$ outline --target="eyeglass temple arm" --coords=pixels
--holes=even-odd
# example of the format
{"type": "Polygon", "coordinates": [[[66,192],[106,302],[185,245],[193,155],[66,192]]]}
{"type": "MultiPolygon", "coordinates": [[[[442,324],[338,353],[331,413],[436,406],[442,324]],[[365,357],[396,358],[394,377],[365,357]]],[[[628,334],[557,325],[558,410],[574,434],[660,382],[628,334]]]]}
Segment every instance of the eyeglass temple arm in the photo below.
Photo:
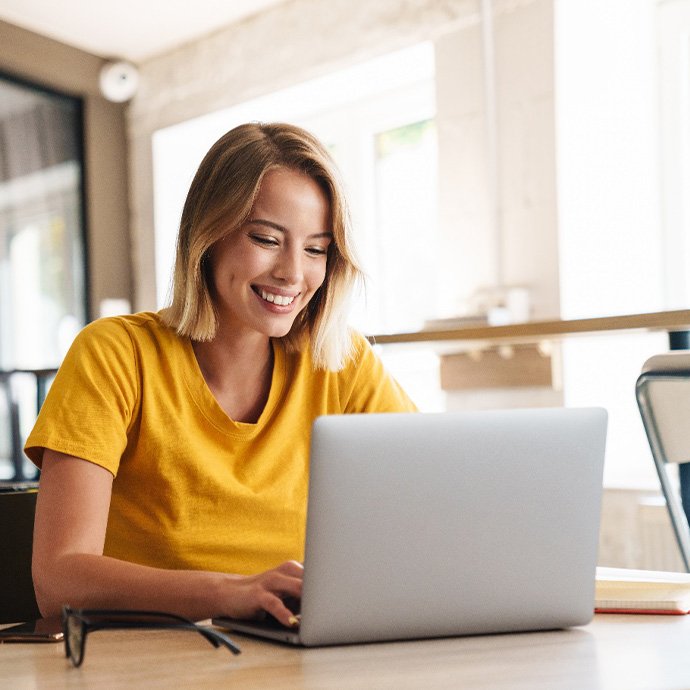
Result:
{"type": "Polygon", "coordinates": [[[220,646],[221,644],[230,650],[233,654],[237,655],[241,653],[240,649],[229,637],[222,633],[213,629],[204,626],[194,625],[195,629],[197,630],[216,647],[220,646]]]}
{"type": "Polygon", "coordinates": [[[218,631],[182,619],[179,623],[172,623],[168,624],[159,622],[134,621],[111,621],[89,622],[88,627],[90,631],[109,629],[150,629],[191,630],[199,632],[206,640],[216,648],[224,646],[236,655],[241,653],[240,648],[228,637],[218,631]]]}

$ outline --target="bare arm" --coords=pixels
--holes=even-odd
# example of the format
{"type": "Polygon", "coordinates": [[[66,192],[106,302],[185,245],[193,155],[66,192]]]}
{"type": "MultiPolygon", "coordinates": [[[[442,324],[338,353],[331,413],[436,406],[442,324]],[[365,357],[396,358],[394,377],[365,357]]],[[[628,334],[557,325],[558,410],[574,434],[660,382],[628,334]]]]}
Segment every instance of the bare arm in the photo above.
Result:
{"type": "Polygon", "coordinates": [[[103,556],[103,552],[113,477],[107,470],[85,460],[45,449],[36,511],[32,568],[37,600],[43,616],[57,615],[62,605],[96,608],[151,609],[176,613],[197,620],[219,615],[250,618],[264,609],[286,625],[290,625],[291,612],[282,604],[282,596],[301,596],[302,566],[294,561],[259,575],[247,577],[215,572],[157,569],[103,556]]]}

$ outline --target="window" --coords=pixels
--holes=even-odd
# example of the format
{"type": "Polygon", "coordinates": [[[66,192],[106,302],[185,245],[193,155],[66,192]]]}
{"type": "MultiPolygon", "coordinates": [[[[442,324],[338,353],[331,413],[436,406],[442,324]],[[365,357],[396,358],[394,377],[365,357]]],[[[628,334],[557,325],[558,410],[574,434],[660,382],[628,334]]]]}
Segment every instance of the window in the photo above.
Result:
{"type": "Polygon", "coordinates": [[[431,118],[378,133],[375,138],[376,229],[371,233],[377,244],[375,253],[377,266],[372,279],[378,312],[372,320],[377,331],[392,332],[420,329],[428,318],[436,313],[437,284],[435,279],[439,252],[437,226],[437,172],[436,154],[437,150],[435,124],[431,118]]]}
{"type": "Polygon", "coordinates": [[[86,313],[84,231],[82,205],[81,106],[78,100],[0,79],[0,272],[0,320],[3,325],[0,341],[0,367],[4,369],[53,367],[59,363],[78,328],[85,323],[86,313]]]}
{"type": "MultiPolygon", "coordinates": [[[[669,80],[660,58],[683,44],[674,37],[655,34],[655,24],[665,25],[664,17],[684,6],[688,17],[688,1],[666,3],[644,2],[609,3],[605,12],[595,0],[578,3],[558,2],[555,25],[558,159],[559,264],[562,318],[577,318],[656,311],[687,306],[687,294],[683,294],[683,272],[687,273],[686,252],[679,212],[669,207],[672,229],[662,230],[662,196],[667,196],[681,180],[660,178],[660,135],[673,138],[673,150],[680,151],[681,131],[659,126],[659,86],[669,80]]],[[[634,383],[646,358],[669,348],[665,333],[643,333],[568,339],[562,345],[564,401],[567,406],[602,405],[610,411],[605,485],[647,488],[659,486],[635,400],[634,383]]],[[[682,62],[678,53],[671,63],[675,71],[682,62]]],[[[674,30],[681,33],[677,14],[674,30]]],[[[682,91],[674,85],[677,99],[682,91]]]]}
{"type": "MultiPolygon", "coordinates": [[[[18,369],[47,369],[57,367],[76,333],[86,322],[86,281],[82,181],[82,101],[0,77],[0,324],[0,369],[6,372],[18,369]]],[[[22,475],[17,468],[22,462],[20,440],[27,434],[36,412],[36,379],[32,376],[14,375],[2,378],[0,396],[0,478],[22,475]]]]}

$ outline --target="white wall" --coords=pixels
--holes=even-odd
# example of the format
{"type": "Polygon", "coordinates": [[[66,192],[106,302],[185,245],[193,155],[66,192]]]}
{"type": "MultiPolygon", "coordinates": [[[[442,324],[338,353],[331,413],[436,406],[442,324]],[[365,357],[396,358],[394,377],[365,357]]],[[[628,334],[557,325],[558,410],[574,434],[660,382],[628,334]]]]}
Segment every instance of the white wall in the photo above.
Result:
{"type": "Polygon", "coordinates": [[[655,8],[654,0],[557,0],[555,7],[557,160],[558,208],[562,316],[569,318],[644,312],[664,309],[659,191],[658,102],[657,98],[655,8]]]}
{"type": "Polygon", "coordinates": [[[555,179],[553,32],[553,0],[537,0],[502,8],[494,2],[494,79],[486,72],[481,25],[473,24],[436,40],[437,124],[439,133],[441,230],[446,248],[443,260],[445,310],[450,314],[462,312],[468,299],[477,289],[498,286],[522,286],[528,288],[533,318],[557,318],[560,310],[559,293],[555,179]],[[486,94],[495,92],[495,128],[486,94]],[[493,167],[491,137],[495,137],[498,157],[493,167]]]}
{"type": "Polygon", "coordinates": [[[690,2],[686,0],[658,0],[657,26],[659,46],[661,109],[661,170],[664,248],[664,272],[666,280],[666,299],[668,308],[685,308],[690,300],[690,181],[690,2]]]}

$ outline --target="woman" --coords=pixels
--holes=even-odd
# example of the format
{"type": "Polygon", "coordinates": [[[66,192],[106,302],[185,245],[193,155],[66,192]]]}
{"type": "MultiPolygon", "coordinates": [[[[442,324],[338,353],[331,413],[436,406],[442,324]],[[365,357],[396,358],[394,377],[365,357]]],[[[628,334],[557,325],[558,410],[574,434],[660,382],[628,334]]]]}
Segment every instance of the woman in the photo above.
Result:
{"type": "Polygon", "coordinates": [[[33,572],[37,601],[44,617],[58,613],[63,603],[84,607],[164,610],[199,619],[220,615],[249,618],[266,611],[288,626],[297,622],[283,599],[301,595],[310,427],[321,414],[415,410],[412,402],[385,371],[365,340],[347,329],[344,318],[347,297],[360,273],[352,254],[345,200],[326,149],[306,131],[286,124],[247,124],[229,131],[209,150],[194,178],[183,211],[178,240],[171,306],[159,312],[103,319],[90,324],[77,337],[59,371],[26,446],[27,455],[42,469],[35,524],[33,572]]]}

